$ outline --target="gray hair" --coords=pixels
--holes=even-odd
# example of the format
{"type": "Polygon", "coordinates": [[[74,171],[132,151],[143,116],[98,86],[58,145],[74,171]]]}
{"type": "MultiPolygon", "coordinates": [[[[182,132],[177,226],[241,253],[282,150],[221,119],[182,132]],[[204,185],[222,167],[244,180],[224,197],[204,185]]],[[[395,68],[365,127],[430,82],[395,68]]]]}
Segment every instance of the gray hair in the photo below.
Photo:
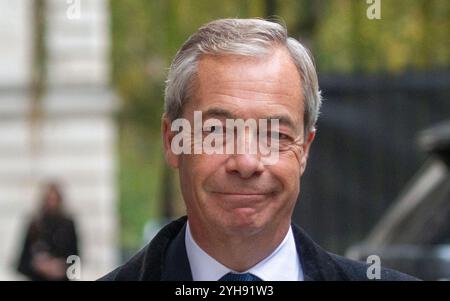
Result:
{"type": "Polygon", "coordinates": [[[312,57],[309,52],[300,42],[288,36],[286,28],[280,24],[260,19],[218,19],[203,26],[187,40],[177,53],[171,65],[166,83],[165,96],[165,112],[171,121],[181,116],[185,101],[190,98],[197,71],[197,64],[202,55],[224,55],[259,56],[268,54],[276,46],[281,45],[287,48],[300,75],[304,100],[304,118],[305,134],[313,130],[317,121],[322,101],[316,71],[312,57]]]}

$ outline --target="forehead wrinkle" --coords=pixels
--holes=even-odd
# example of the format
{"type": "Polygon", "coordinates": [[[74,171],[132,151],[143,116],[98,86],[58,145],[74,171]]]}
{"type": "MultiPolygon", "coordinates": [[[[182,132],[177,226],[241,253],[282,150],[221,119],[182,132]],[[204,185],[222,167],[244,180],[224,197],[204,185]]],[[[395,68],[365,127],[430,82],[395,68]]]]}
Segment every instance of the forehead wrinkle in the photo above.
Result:
{"type": "Polygon", "coordinates": [[[203,90],[207,93],[226,94],[230,93],[222,93],[222,91],[230,91],[238,93],[243,92],[248,92],[261,94],[286,96],[293,97],[297,96],[301,97],[301,89],[300,82],[295,83],[296,89],[290,89],[293,84],[289,84],[283,81],[267,80],[254,80],[250,79],[242,80],[223,80],[210,78],[206,78],[208,85],[201,85],[201,82],[199,82],[199,88],[203,90]],[[257,88],[254,87],[255,82],[257,84],[257,88]],[[285,91],[292,91],[292,93],[288,93],[285,91]]]}
{"type": "MultiPolygon", "coordinates": [[[[253,102],[264,101],[277,101],[278,96],[279,97],[290,97],[294,98],[294,97],[288,94],[280,93],[270,93],[254,91],[227,92],[223,91],[225,92],[219,92],[211,93],[211,96],[227,97],[232,98],[243,100],[248,98],[248,100],[253,102]]],[[[301,101],[299,100],[292,100],[295,101],[301,101]]],[[[210,98],[212,97],[207,97],[210,98]]]]}
{"type": "Polygon", "coordinates": [[[215,75],[204,78],[211,84],[218,82],[221,84],[225,82],[236,83],[241,85],[246,82],[260,82],[282,84],[286,76],[290,75],[296,78],[295,83],[289,83],[289,85],[296,84],[301,90],[301,78],[296,66],[292,60],[288,51],[283,47],[280,48],[276,47],[270,55],[262,57],[220,56],[205,56],[200,59],[198,65],[198,74],[200,78],[205,73],[211,72],[215,75]],[[264,78],[261,78],[261,72],[270,71],[264,78]]]}

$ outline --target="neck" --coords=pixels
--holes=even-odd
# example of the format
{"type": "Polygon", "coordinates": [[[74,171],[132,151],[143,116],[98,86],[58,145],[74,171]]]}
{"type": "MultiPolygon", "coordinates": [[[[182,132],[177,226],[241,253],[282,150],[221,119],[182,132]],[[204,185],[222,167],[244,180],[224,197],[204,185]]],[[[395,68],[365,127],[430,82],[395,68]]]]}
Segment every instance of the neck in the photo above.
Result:
{"type": "Polygon", "coordinates": [[[193,239],[206,253],[225,266],[237,272],[243,272],[249,269],[270,255],[282,242],[288,233],[290,225],[290,219],[283,224],[279,224],[274,227],[269,226],[254,233],[249,234],[235,233],[231,234],[223,231],[217,230],[217,227],[204,227],[192,221],[188,222],[193,239]]]}

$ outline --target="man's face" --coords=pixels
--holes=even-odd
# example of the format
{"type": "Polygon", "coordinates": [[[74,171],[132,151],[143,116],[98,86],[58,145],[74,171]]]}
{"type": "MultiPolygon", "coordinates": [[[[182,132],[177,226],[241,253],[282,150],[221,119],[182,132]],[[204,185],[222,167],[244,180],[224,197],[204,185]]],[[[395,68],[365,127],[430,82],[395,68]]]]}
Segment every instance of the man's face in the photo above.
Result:
{"type": "Polygon", "coordinates": [[[256,119],[254,120],[278,118],[280,139],[290,146],[280,150],[279,158],[275,164],[264,165],[259,154],[187,154],[175,155],[170,148],[170,142],[175,133],[170,131],[170,121],[166,116],[163,120],[163,130],[166,159],[171,166],[179,169],[181,189],[187,208],[190,224],[199,227],[205,227],[233,235],[254,234],[268,227],[283,228],[290,224],[290,219],[299,191],[299,180],[305,169],[309,147],[314,137],[314,132],[305,139],[303,124],[303,114],[304,110],[300,76],[287,51],[283,48],[276,48],[270,55],[263,57],[219,56],[205,56],[199,60],[198,73],[191,99],[185,105],[182,118],[189,120],[193,128],[194,120],[194,111],[202,111],[203,123],[210,118],[220,119],[225,126],[225,118],[256,119]]]}

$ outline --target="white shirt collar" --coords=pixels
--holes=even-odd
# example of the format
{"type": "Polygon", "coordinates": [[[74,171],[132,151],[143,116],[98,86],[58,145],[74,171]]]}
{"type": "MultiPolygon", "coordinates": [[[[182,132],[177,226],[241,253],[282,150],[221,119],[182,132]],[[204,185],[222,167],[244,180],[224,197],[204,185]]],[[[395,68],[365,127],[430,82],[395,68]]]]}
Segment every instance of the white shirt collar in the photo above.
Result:
{"type": "MultiPolygon", "coordinates": [[[[286,236],[279,246],[267,257],[245,272],[251,273],[265,281],[303,281],[303,273],[300,261],[298,255],[291,226],[286,236]]],[[[186,249],[192,275],[194,281],[216,281],[229,272],[237,273],[223,265],[201,249],[193,239],[188,222],[186,227],[185,240],[186,249]]]]}

